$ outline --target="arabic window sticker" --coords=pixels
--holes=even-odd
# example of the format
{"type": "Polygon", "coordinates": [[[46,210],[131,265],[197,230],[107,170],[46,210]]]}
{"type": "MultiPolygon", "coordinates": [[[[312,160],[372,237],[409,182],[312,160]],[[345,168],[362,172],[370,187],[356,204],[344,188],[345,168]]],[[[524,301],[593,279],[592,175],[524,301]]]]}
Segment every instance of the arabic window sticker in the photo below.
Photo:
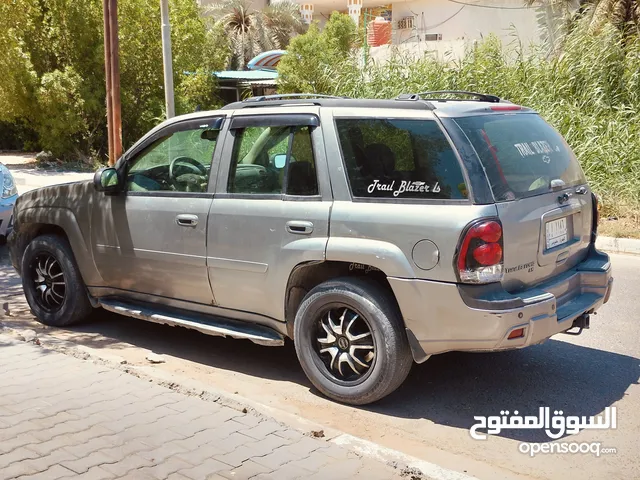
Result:
{"type": "Polygon", "coordinates": [[[548,437],[552,439],[558,439],[567,434],[574,435],[585,429],[597,429],[604,430],[617,428],[617,407],[606,407],[602,416],[565,416],[562,410],[555,410],[552,417],[550,407],[540,407],[537,416],[520,416],[516,409],[511,416],[509,411],[500,411],[500,415],[494,416],[474,416],[474,420],[479,421],[470,428],[470,436],[477,440],[487,440],[487,434],[499,434],[503,430],[511,429],[516,430],[526,429],[544,430],[548,437]],[[478,432],[478,429],[486,429],[487,433],[478,432]]]}
{"type": "Polygon", "coordinates": [[[432,193],[437,194],[441,192],[441,188],[438,181],[432,184],[422,181],[409,181],[403,180],[398,184],[395,180],[388,183],[384,183],[377,179],[374,179],[367,188],[367,192],[370,194],[374,194],[376,192],[383,192],[387,193],[392,192],[393,196],[397,197],[406,193],[432,193]]]}

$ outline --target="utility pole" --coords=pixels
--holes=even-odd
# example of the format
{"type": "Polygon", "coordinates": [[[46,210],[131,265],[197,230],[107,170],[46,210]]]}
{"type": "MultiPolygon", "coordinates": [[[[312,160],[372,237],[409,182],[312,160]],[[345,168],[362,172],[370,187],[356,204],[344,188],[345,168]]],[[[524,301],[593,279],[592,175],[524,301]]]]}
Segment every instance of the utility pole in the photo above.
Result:
{"type": "Polygon", "coordinates": [[[103,0],[104,33],[105,66],[106,88],[106,96],[109,156],[108,161],[110,166],[114,165],[116,161],[122,154],[121,100],[120,97],[120,76],[119,53],[118,27],[117,10],[117,0],[103,0]]]}
{"type": "Polygon", "coordinates": [[[171,118],[175,116],[174,96],[172,60],[171,33],[169,14],[168,0],[160,0],[161,10],[162,34],[163,61],[164,73],[164,78],[165,100],[167,118],[171,118]]]}
{"type": "Polygon", "coordinates": [[[104,41],[105,70],[106,88],[107,127],[108,135],[108,161],[110,166],[114,155],[113,135],[112,116],[111,77],[111,56],[110,33],[109,8],[109,0],[103,0],[104,41]]]}

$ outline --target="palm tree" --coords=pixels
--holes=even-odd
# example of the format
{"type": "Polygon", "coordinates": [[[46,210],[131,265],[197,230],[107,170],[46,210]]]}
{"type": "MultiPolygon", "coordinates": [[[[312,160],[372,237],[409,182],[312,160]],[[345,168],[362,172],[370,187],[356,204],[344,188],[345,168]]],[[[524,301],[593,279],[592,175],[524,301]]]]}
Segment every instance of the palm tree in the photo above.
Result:
{"type": "Polygon", "coordinates": [[[300,6],[292,0],[281,0],[271,4],[262,11],[263,23],[269,34],[273,49],[283,49],[287,47],[293,35],[305,33],[308,27],[300,15],[300,6]]]}
{"type": "Polygon", "coordinates": [[[589,0],[593,5],[590,13],[591,17],[591,22],[594,27],[601,26],[604,22],[609,21],[620,30],[627,31],[628,28],[635,26],[636,32],[640,26],[640,3],[636,0],[589,0]]]}
{"type": "Polygon", "coordinates": [[[628,34],[635,30],[636,35],[640,28],[640,2],[635,0],[525,0],[526,6],[550,6],[561,7],[564,11],[575,12],[569,16],[569,28],[579,19],[586,18],[592,28],[596,29],[602,26],[604,23],[609,22],[622,31],[628,34]]]}
{"type": "Polygon", "coordinates": [[[251,58],[264,51],[285,48],[293,36],[306,31],[306,25],[303,21],[299,11],[299,6],[291,0],[283,0],[271,4],[261,11],[254,10],[250,0],[222,0],[220,3],[205,7],[205,12],[212,15],[215,20],[222,24],[229,38],[232,52],[229,67],[235,69],[242,70],[251,58]]]}

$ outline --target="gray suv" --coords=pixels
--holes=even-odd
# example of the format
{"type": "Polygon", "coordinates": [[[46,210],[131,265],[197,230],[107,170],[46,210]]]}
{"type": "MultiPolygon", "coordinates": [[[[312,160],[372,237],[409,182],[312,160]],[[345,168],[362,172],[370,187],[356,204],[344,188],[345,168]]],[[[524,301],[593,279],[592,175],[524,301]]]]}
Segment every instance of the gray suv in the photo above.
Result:
{"type": "Polygon", "coordinates": [[[15,224],[10,243],[13,265],[21,273],[26,297],[36,317],[46,325],[65,326],[85,319],[95,306],[147,321],[191,328],[207,334],[247,339],[262,345],[277,346],[292,338],[301,365],[314,386],[326,396],[343,403],[367,404],[390,394],[405,380],[413,363],[425,362],[431,355],[451,351],[494,351],[535,345],[558,333],[578,333],[589,326],[589,315],[609,299],[612,281],[609,257],[595,249],[597,206],[577,160],[563,138],[535,112],[493,96],[459,91],[402,95],[393,100],[362,100],[308,95],[259,97],[229,105],[222,109],[171,118],[147,133],[111,167],[97,171],[94,181],[43,188],[21,196],[15,207],[15,224]]]}

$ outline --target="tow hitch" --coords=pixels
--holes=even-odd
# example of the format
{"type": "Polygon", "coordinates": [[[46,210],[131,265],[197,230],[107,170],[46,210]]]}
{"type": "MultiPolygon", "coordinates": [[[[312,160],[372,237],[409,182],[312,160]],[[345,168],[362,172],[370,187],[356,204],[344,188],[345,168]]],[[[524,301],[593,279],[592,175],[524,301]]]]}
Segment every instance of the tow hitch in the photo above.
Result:
{"type": "Polygon", "coordinates": [[[567,330],[562,333],[570,335],[580,335],[584,329],[589,329],[590,316],[588,313],[584,313],[576,318],[573,322],[572,326],[567,330]],[[575,328],[579,329],[576,331],[569,331],[575,328]]]}

